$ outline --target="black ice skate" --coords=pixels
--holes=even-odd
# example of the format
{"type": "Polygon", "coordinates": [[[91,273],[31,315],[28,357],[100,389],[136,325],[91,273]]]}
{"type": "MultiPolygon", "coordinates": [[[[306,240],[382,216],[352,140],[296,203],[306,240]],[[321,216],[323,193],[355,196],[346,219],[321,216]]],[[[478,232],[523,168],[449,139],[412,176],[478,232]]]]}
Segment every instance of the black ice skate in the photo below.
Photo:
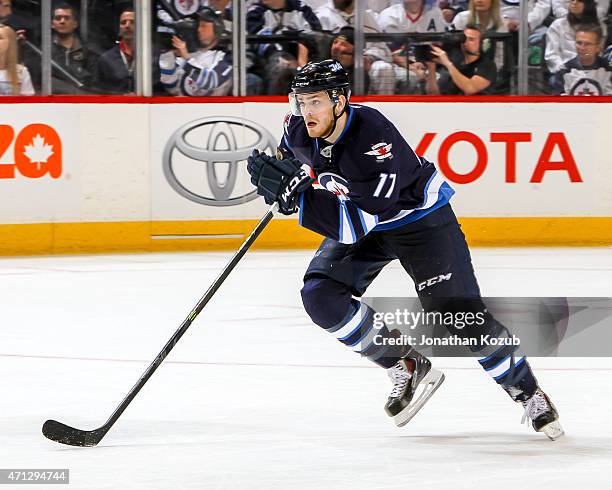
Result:
{"type": "Polygon", "coordinates": [[[444,373],[432,368],[430,360],[413,350],[407,356],[402,359],[393,367],[387,370],[394,385],[385,408],[388,415],[394,418],[394,422],[399,427],[406,425],[416,414],[434,393],[444,380],[444,373]]]}
{"type": "Polygon", "coordinates": [[[564,431],[558,420],[559,416],[557,411],[547,395],[539,388],[529,399],[521,402],[525,410],[522,421],[522,423],[530,419],[534,429],[538,432],[543,432],[550,440],[556,440],[564,434],[564,431]]]}

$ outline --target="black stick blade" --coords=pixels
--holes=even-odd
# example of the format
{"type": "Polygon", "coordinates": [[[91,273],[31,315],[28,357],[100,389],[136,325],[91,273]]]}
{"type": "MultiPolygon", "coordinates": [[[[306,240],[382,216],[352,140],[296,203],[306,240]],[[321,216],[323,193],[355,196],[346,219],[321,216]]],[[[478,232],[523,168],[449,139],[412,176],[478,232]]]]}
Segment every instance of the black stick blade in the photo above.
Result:
{"type": "Polygon", "coordinates": [[[89,447],[96,446],[107,432],[102,428],[96,429],[91,431],[87,431],[74,428],[54,420],[48,420],[43,425],[42,432],[44,436],[53,441],[64,444],[74,446],[89,447]]]}

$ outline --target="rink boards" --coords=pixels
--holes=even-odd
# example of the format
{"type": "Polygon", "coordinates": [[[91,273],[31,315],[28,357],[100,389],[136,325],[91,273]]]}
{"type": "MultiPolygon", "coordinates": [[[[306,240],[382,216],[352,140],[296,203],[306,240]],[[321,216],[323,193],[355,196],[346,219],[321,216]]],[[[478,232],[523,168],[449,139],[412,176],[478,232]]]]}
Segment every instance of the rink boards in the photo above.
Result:
{"type": "MultiPolygon", "coordinates": [[[[268,207],[254,194],[243,162],[254,146],[272,153],[282,134],[287,104],[279,100],[226,99],[222,102],[186,103],[141,103],[139,99],[100,98],[94,102],[3,104],[0,134],[0,254],[82,253],[116,251],[212,250],[237,247],[268,207]]],[[[457,192],[452,202],[471,244],[492,246],[533,245],[611,245],[612,241],[612,103],[537,102],[443,102],[400,102],[383,99],[366,103],[381,110],[395,124],[418,154],[434,162],[457,192]]],[[[261,248],[308,248],[316,246],[321,237],[299,227],[295,218],[277,217],[255,245],[261,248]]]]}

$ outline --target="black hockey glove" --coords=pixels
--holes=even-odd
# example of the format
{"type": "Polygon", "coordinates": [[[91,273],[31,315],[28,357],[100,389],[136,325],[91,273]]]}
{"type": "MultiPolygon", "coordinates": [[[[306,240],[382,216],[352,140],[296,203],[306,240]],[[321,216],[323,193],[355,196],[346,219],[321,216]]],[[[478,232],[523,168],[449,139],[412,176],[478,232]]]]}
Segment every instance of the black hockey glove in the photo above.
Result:
{"type": "Polygon", "coordinates": [[[267,204],[278,202],[280,212],[287,215],[297,212],[297,206],[299,194],[308,188],[315,180],[303,169],[299,161],[290,157],[280,160],[262,153],[255,149],[252,154],[247,160],[247,168],[251,177],[251,181],[257,188],[257,193],[263,196],[267,204]]]}

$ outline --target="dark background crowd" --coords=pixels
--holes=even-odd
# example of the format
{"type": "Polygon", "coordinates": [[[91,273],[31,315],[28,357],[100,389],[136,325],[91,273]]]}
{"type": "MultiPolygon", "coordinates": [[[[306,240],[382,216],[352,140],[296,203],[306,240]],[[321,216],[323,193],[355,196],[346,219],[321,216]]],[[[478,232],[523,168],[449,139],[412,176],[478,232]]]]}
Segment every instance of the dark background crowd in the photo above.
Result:
{"type": "MultiPolygon", "coordinates": [[[[355,2],[351,0],[246,0],[247,50],[240,58],[246,67],[246,94],[251,95],[285,95],[296,71],[309,61],[332,58],[340,61],[352,75],[356,56],[362,56],[364,94],[446,94],[451,95],[516,94],[520,22],[517,0],[368,0],[362,14],[365,45],[362,53],[355,53],[355,2]]],[[[609,0],[526,0],[528,44],[524,57],[529,75],[529,93],[564,95],[612,95],[612,8],[609,0]]],[[[52,94],[135,94],[136,14],[129,0],[91,0],[52,3],[51,21],[52,94]]],[[[235,25],[231,0],[154,0],[151,39],[153,87],[154,95],[232,95],[235,66],[231,35],[235,25]]],[[[41,92],[41,6],[39,0],[0,0],[0,95],[33,95],[41,92]]]]}

